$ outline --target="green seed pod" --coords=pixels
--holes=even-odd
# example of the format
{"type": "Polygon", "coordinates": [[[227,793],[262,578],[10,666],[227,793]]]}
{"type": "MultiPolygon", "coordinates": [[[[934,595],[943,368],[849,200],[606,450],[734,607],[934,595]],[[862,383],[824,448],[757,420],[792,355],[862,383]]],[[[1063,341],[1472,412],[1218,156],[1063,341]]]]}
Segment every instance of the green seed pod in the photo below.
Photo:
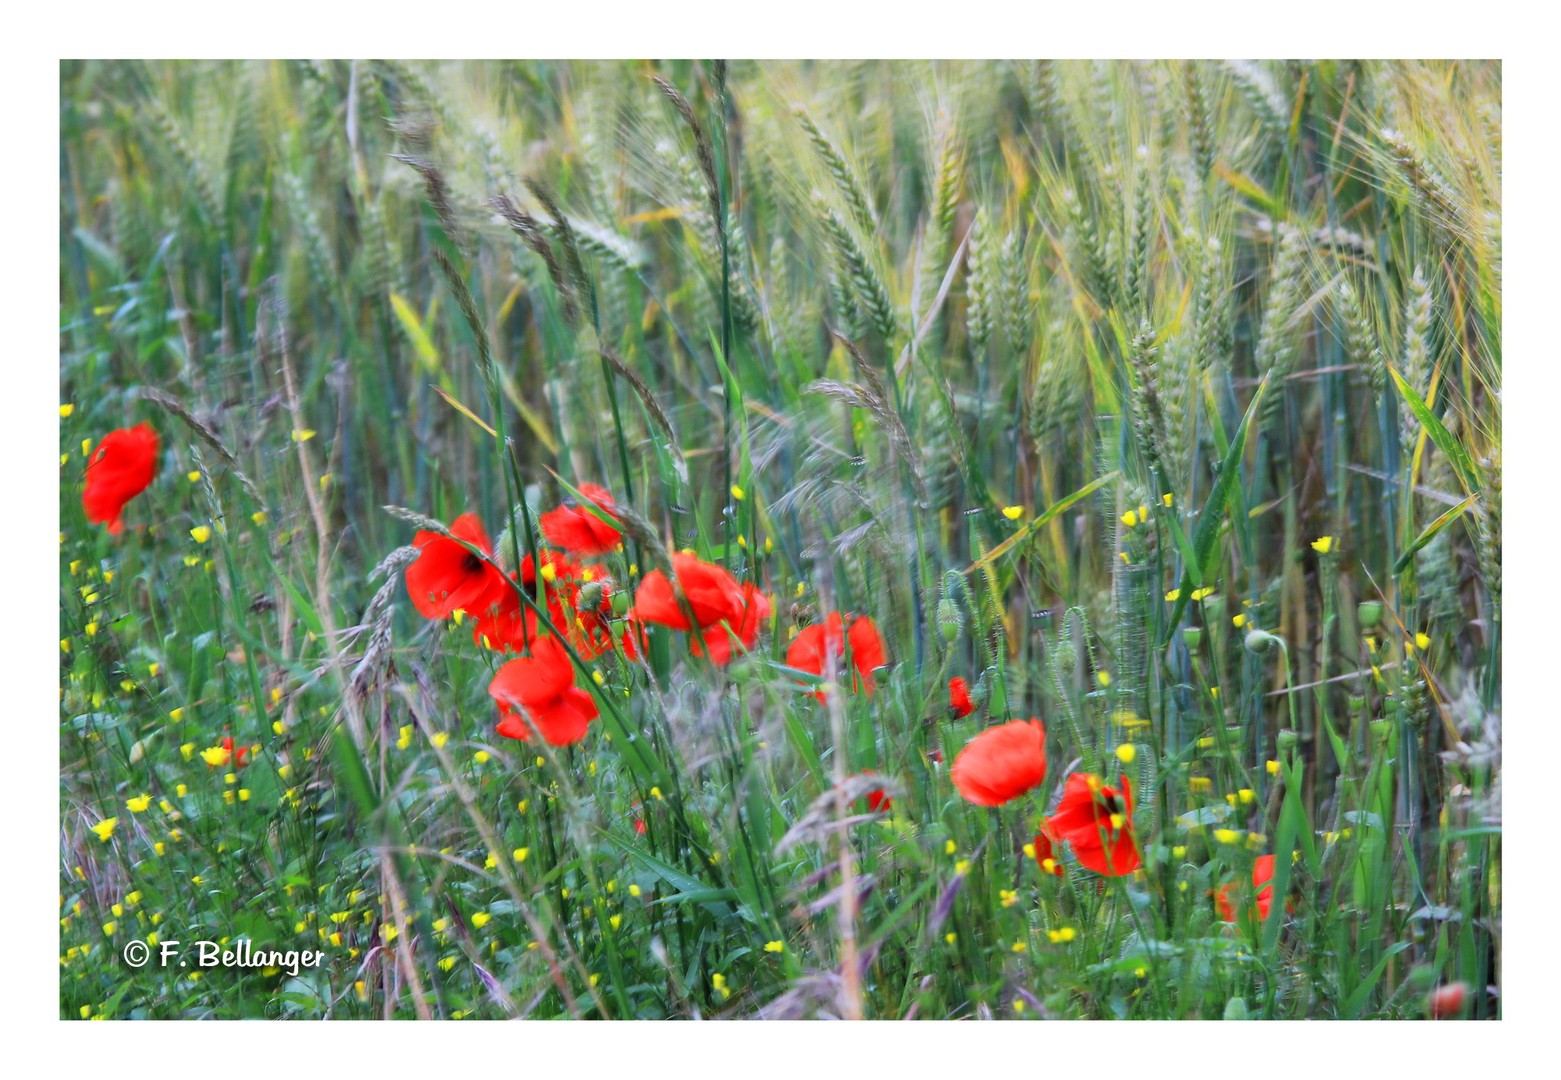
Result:
{"type": "Polygon", "coordinates": [[[1371,600],[1362,602],[1358,605],[1357,612],[1359,624],[1362,629],[1370,629],[1378,625],[1383,613],[1383,604],[1379,601],[1371,600]]]}
{"type": "Polygon", "coordinates": [[[1183,636],[1185,644],[1189,651],[1195,651],[1200,647],[1203,634],[1203,628],[1199,627],[1187,627],[1183,629],[1183,636]]]}
{"type": "Polygon", "coordinates": [[[1276,740],[1277,746],[1280,751],[1292,751],[1298,746],[1300,739],[1298,734],[1293,729],[1283,729],[1278,732],[1276,740]]]}
{"type": "Polygon", "coordinates": [[[1370,732],[1379,744],[1386,744],[1392,733],[1392,722],[1385,719],[1378,719],[1370,722],[1370,732]]]}
{"type": "Polygon", "coordinates": [[[611,608],[615,616],[622,617],[628,613],[632,598],[627,589],[615,589],[610,595],[611,608]]]}

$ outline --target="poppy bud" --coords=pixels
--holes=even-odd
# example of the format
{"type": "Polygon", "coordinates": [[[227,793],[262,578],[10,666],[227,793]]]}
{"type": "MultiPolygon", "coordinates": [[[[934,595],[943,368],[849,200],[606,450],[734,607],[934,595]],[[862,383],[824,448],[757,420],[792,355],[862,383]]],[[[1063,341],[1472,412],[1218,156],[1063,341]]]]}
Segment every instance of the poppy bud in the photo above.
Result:
{"type": "Polygon", "coordinates": [[[514,542],[515,534],[512,526],[502,530],[497,539],[493,553],[493,561],[502,569],[505,574],[513,574],[515,570],[514,561],[514,542]]]}
{"type": "Polygon", "coordinates": [[[1357,614],[1359,624],[1362,629],[1370,629],[1378,625],[1383,613],[1383,605],[1380,601],[1370,600],[1358,603],[1357,614]]]}
{"type": "Polygon", "coordinates": [[[951,598],[945,597],[939,601],[937,608],[937,623],[946,641],[952,643],[956,641],[962,631],[962,620],[957,606],[951,598]]]}
{"type": "Polygon", "coordinates": [[[1245,635],[1244,646],[1248,652],[1259,655],[1269,652],[1276,643],[1280,643],[1282,639],[1268,632],[1258,629],[1252,629],[1245,635]]]}
{"type": "Polygon", "coordinates": [[[594,611],[600,607],[603,596],[603,583],[599,580],[587,582],[581,586],[575,604],[576,610],[581,612],[594,611]]]}
{"type": "Polygon", "coordinates": [[[1436,988],[1429,997],[1429,1010],[1432,1020],[1457,1019],[1463,1016],[1467,1000],[1467,987],[1461,981],[1436,988]]]}

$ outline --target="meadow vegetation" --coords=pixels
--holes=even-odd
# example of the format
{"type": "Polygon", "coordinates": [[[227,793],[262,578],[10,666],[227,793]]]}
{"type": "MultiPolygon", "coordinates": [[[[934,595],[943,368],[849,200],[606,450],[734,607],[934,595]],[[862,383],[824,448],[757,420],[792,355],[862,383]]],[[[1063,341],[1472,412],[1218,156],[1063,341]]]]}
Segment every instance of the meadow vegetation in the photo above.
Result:
{"type": "Polygon", "coordinates": [[[60,69],[60,1013],[67,1018],[334,1017],[1402,1018],[1499,1015],[1501,955],[1501,65],[1473,62],[65,62],[60,69]],[[131,940],[221,940],[328,954],[316,969],[127,967],[120,951],[131,940]],[[156,436],[148,478],[113,533],[82,488],[109,432],[146,423],[156,436]],[[418,591],[434,563],[514,621],[418,591]]]}

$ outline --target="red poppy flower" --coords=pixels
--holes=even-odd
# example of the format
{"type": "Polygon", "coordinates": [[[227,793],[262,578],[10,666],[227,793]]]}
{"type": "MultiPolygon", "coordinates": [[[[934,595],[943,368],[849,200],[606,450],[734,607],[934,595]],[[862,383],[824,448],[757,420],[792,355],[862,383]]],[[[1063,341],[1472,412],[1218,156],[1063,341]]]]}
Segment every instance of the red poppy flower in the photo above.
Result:
{"type": "Polygon", "coordinates": [[[666,574],[659,570],[650,571],[640,584],[632,617],[636,620],[699,633],[699,640],[692,644],[692,651],[724,666],[736,651],[747,651],[756,641],[760,624],[770,613],[769,599],[751,583],[741,584],[724,568],[681,553],[672,556],[673,576],[687,603],[686,611],[666,574]]]}
{"type": "Polygon", "coordinates": [[[250,746],[235,747],[233,737],[229,735],[224,737],[221,745],[230,753],[233,766],[240,769],[247,764],[247,758],[250,752],[250,746]]]}
{"type": "Polygon", "coordinates": [[[1069,776],[1058,809],[1046,822],[1047,830],[1055,837],[1070,844],[1080,863],[1088,869],[1106,876],[1123,876],[1140,867],[1140,858],[1132,826],[1133,804],[1131,786],[1126,776],[1120,777],[1121,791],[1108,787],[1096,775],[1075,773],[1069,776]]]}
{"type": "Polygon", "coordinates": [[[233,737],[229,735],[224,737],[218,747],[202,751],[202,757],[210,767],[229,767],[236,770],[246,765],[251,748],[247,746],[235,747],[233,737]]]}
{"type": "Polygon", "coordinates": [[[1432,1019],[1438,1020],[1457,1019],[1463,1017],[1469,989],[1461,981],[1437,987],[1429,996],[1429,1010],[1432,1019]]]}
{"type": "Polygon", "coordinates": [[[94,524],[107,522],[110,535],[119,535],[123,529],[122,511],[125,505],[149,486],[154,478],[159,450],[159,439],[154,429],[144,422],[135,427],[115,430],[104,436],[90,457],[85,472],[82,500],[88,521],[94,524]]]}
{"type": "MultiPolygon", "coordinates": [[[[1273,889],[1271,882],[1273,876],[1275,856],[1271,854],[1257,857],[1252,872],[1252,888],[1254,897],[1246,912],[1247,917],[1261,923],[1268,918],[1272,903],[1273,889]]],[[[1238,893],[1242,890],[1238,882],[1229,882],[1221,887],[1216,894],[1216,903],[1223,922],[1238,922],[1236,905],[1242,898],[1238,893]]]]}
{"type": "Polygon", "coordinates": [[[574,615],[568,622],[566,635],[583,660],[590,660],[612,649],[612,582],[602,581],[594,593],[583,587],[575,587],[567,599],[574,615]]]}
{"type": "MultiPolygon", "coordinates": [[[[563,506],[540,515],[539,524],[548,541],[577,556],[586,557],[600,556],[614,550],[622,539],[618,529],[604,522],[584,506],[563,506]]],[[[579,489],[589,502],[604,512],[614,523],[619,519],[611,513],[616,506],[609,492],[595,484],[580,484],[579,489]]]]}
{"type": "Polygon", "coordinates": [[[640,817],[635,820],[634,824],[634,828],[637,835],[645,835],[647,831],[647,825],[644,818],[640,817]]]}
{"type": "Polygon", "coordinates": [[[499,669],[490,684],[489,693],[500,706],[501,718],[496,728],[499,735],[522,740],[530,739],[532,724],[549,745],[562,746],[581,741],[586,735],[589,722],[599,714],[592,696],[575,685],[575,674],[568,655],[556,636],[533,638],[530,655],[511,659],[499,669]]]}
{"type": "Polygon", "coordinates": [[[951,779],[962,796],[976,805],[994,807],[1002,805],[1038,786],[1046,776],[1045,731],[1042,722],[1036,719],[1013,721],[982,731],[957,754],[951,770],[951,779]]]}
{"type": "Polygon", "coordinates": [[[953,677],[949,683],[950,713],[954,719],[960,719],[969,715],[975,710],[969,694],[968,686],[965,679],[961,677],[953,677]]]}
{"type": "Polygon", "coordinates": [[[534,612],[522,602],[513,584],[513,575],[505,579],[502,593],[480,613],[475,614],[472,631],[474,644],[500,652],[511,651],[520,653],[540,634],[540,624],[534,612]]]}
{"type": "Polygon", "coordinates": [[[673,576],[687,601],[688,612],[679,601],[671,581],[661,570],[655,569],[645,575],[637,591],[634,612],[637,619],[682,631],[693,629],[689,621],[689,613],[700,631],[716,626],[724,620],[736,625],[740,622],[744,607],[744,594],[741,586],[733,575],[722,567],[702,561],[692,555],[680,553],[672,555],[673,576]]]}
{"type": "Polygon", "coordinates": [[[703,631],[698,644],[692,646],[696,655],[703,653],[715,664],[724,666],[731,660],[734,651],[745,652],[753,648],[763,621],[769,617],[771,608],[768,596],[758,591],[753,582],[742,585],[742,609],[735,622],[725,622],[703,631]]]}
{"type": "MultiPolygon", "coordinates": [[[[828,657],[833,656],[836,667],[845,666],[847,643],[850,648],[850,662],[855,671],[853,687],[860,685],[870,697],[875,688],[872,672],[887,663],[884,642],[871,618],[850,616],[849,628],[839,612],[831,612],[822,623],[816,623],[802,629],[792,641],[787,651],[787,665],[820,677],[826,673],[828,657]]],[[[814,694],[822,703],[825,694],[820,690],[814,694]]]]}
{"type": "MultiPolygon", "coordinates": [[[[876,788],[867,792],[864,797],[868,809],[873,812],[888,811],[892,806],[892,798],[888,796],[883,788],[876,788]]],[[[861,775],[872,776],[871,771],[861,775]]]]}
{"type": "Polygon", "coordinates": [[[1036,834],[1033,843],[1033,847],[1037,864],[1043,873],[1050,873],[1060,877],[1064,874],[1064,869],[1056,858],[1052,838],[1043,830],[1036,834]]]}
{"type": "MultiPolygon", "coordinates": [[[[540,622],[535,611],[521,600],[517,586],[533,598],[539,595],[534,558],[528,554],[522,558],[520,572],[500,579],[500,588],[483,610],[474,611],[473,638],[475,644],[499,651],[523,652],[539,632],[540,622]]],[[[554,627],[565,633],[585,660],[600,654],[602,648],[582,648],[586,643],[585,636],[572,633],[575,627],[573,609],[579,594],[579,568],[563,554],[547,549],[541,551],[544,578],[547,582],[548,616],[554,627]]]]}
{"type": "Polygon", "coordinates": [[[648,646],[646,639],[644,626],[631,615],[625,621],[625,625],[620,641],[625,657],[632,662],[637,660],[646,653],[648,646]]]}
{"type": "Polygon", "coordinates": [[[474,514],[463,514],[450,524],[451,538],[431,531],[419,531],[413,539],[421,554],[406,569],[405,578],[410,598],[416,610],[426,618],[446,618],[459,609],[479,616],[500,600],[507,588],[502,572],[466,546],[470,544],[485,556],[491,553],[491,544],[479,518],[474,514]]]}

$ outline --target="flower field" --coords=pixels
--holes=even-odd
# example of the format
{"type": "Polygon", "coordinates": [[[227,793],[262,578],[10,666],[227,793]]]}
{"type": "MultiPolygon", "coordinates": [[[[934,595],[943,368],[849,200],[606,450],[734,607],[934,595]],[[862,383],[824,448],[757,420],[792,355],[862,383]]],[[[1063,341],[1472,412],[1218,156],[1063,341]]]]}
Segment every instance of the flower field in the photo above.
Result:
{"type": "Polygon", "coordinates": [[[1501,643],[1501,63],[1464,61],[428,62],[64,62],[60,69],[59,1013],[62,1018],[1159,1019],[1486,1019],[1502,1015],[1501,643]]]}

